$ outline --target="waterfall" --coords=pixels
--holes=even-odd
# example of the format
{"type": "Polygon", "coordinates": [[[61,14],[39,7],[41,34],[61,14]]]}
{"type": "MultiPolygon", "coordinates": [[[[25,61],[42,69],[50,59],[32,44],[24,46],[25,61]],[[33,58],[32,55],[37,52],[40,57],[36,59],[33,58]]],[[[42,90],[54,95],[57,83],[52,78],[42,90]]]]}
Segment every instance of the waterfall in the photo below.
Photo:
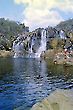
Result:
{"type": "Polygon", "coordinates": [[[21,38],[19,37],[13,42],[13,46],[14,56],[13,55],[14,58],[23,57],[24,53],[24,44],[21,38]]]}
{"type": "Polygon", "coordinates": [[[29,49],[29,54],[32,54],[33,52],[33,48],[32,50],[34,43],[34,41],[32,37],[31,40],[31,45],[29,49]]]}
{"type": "Polygon", "coordinates": [[[41,33],[41,44],[39,48],[35,54],[35,58],[39,58],[41,56],[42,52],[44,52],[46,49],[46,30],[44,28],[41,33]]]}
{"type": "Polygon", "coordinates": [[[30,41],[29,51],[28,58],[34,58],[33,45],[35,44],[34,40],[34,36],[33,36],[30,41]]]}
{"type": "Polygon", "coordinates": [[[60,30],[60,34],[59,34],[61,39],[65,39],[66,37],[65,36],[65,32],[62,30],[60,30]]]}
{"type": "MultiPolygon", "coordinates": [[[[36,49],[34,48],[36,46],[37,47],[38,44],[37,44],[37,41],[38,39],[35,40],[35,36],[32,36],[32,38],[30,39],[30,41],[29,41],[29,52],[28,53],[30,53],[26,56],[30,58],[40,58],[41,54],[46,50],[46,30],[44,29],[41,31],[41,41],[40,41],[40,46],[38,50],[35,51],[32,51],[36,49]],[[37,44],[37,45],[36,44],[37,44]],[[35,53],[36,52],[36,53],[35,53]]],[[[24,56],[24,43],[23,43],[22,36],[20,36],[13,43],[14,58],[23,57],[24,56]]]]}

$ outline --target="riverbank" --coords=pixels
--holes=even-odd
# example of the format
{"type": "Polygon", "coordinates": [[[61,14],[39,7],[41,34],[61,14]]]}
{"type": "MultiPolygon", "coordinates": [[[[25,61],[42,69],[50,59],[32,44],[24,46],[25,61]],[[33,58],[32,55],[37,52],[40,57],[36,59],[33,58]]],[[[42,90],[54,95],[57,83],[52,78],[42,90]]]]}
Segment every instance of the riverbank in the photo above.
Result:
{"type": "Polygon", "coordinates": [[[13,54],[11,51],[0,50],[0,57],[11,57],[13,54]]]}
{"type": "Polygon", "coordinates": [[[73,110],[73,90],[61,90],[59,89],[57,90],[52,93],[46,98],[44,99],[40,102],[39,102],[33,106],[31,110],[73,110]]]}
{"type": "Polygon", "coordinates": [[[60,64],[73,65],[73,51],[67,52],[66,52],[63,50],[55,50],[52,49],[48,50],[44,53],[43,53],[41,57],[45,59],[46,60],[51,60],[51,62],[53,62],[55,64],[60,64]]]}
{"type": "MultiPolygon", "coordinates": [[[[42,53],[41,58],[47,60],[48,60],[52,63],[56,64],[60,64],[73,65],[73,51],[65,53],[63,49],[62,51],[60,50],[56,50],[58,51],[51,49],[47,50],[46,52],[42,53]]],[[[14,53],[12,51],[0,50],[0,57],[12,57],[14,53]]],[[[24,53],[25,53],[25,52],[24,51],[24,53]]]]}

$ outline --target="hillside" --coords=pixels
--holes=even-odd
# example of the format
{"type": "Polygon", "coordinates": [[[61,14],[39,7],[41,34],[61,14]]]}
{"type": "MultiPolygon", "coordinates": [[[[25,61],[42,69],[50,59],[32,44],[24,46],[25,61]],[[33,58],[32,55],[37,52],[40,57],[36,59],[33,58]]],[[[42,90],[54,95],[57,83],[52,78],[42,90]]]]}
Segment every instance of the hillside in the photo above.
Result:
{"type": "Polygon", "coordinates": [[[70,31],[69,32],[73,31],[73,19],[69,19],[69,20],[64,21],[59,24],[55,27],[57,30],[61,30],[61,29],[65,31],[66,32],[70,31]]]}
{"type": "MultiPolygon", "coordinates": [[[[24,23],[22,24],[18,22],[12,21],[11,21],[8,19],[0,18],[0,49],[3,50],[1,49],[9,50],[9,48],[12,48],[12,44],[14,40],[18,34],[22,34],[24,32],[28,31],[30,35],[29,28],[30,27],[26,27],[24,23]]],[[[64,21],[60,23],[56,26],[53,28],[54,27],[49,27],[49,25],[47,29],[46,27],[47,33],[47,40],[48,42],[48,38],[52,38],[58,35],[56,35],[56,29],[58,31],[62,29],[63,30],[66,32],[64,33],[68,35],[69,32],[73,33],[73,19],[69,19],[69,20],[64,21]]],[[[31,32],[31,36],[33,36],[34,35],[34,36],[38,36],[39,40],[41,35],[41,29],[43,28],[37,28],[39,29],[35,29],[35,30],[31,32]],[[35,33],[35,35],[33,34],[35,33]]]]}
{"type": "Polygon", "coordinates": [[[14,40],[14,36],[18,36],[16,35],[23,33],[21,32],[29,31],[29,27],[26,27],[24,23],[22,24],[18,22],[12,21],[11,21],[8,19],[0,18],[0,49],[10,50],[8,49],[11,48],[13,40],[14,40]]]}

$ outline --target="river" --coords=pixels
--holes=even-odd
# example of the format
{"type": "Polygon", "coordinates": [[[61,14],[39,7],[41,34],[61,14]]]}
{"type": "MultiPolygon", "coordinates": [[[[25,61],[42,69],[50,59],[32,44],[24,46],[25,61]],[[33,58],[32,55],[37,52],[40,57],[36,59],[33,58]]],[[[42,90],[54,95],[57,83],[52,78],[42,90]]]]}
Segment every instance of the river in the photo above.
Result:
{"type": "Polygon", "coordinates": [[[73,66],[67,67],[63,65],[58,65],[58,66],[53,64],[48,61],[41,60],[41,62],[39,59],[19,58],[16,59],[12,58],[0,58],[0,110],[30,110],[31,106],[40,101],[44,98],[48,96],[50,93],[58,88],[63,89],[72,89],[73,87],[73,66]]]}

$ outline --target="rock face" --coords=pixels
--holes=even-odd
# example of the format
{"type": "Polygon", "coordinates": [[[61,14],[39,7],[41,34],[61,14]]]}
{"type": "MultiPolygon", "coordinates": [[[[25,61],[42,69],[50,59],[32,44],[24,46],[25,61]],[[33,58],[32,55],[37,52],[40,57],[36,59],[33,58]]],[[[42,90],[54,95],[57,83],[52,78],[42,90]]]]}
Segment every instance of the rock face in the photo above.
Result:
{"type": "Polygon", "coordinates": [[[69,20],[64,21],[60,23],[56,26],[54,27],[58,30],[62,30],[60,29],[65,30],[66,34],[68,31],[72,31],[73,33],[73,19],[69,19],[69,20]]]}
{"type": "Polygon", "coordinates": [[[54,92],[46,98],[40,102],[34,105],[31,109],[32,110],[73,110],[73,90],[57,90],[54,92]]]}

